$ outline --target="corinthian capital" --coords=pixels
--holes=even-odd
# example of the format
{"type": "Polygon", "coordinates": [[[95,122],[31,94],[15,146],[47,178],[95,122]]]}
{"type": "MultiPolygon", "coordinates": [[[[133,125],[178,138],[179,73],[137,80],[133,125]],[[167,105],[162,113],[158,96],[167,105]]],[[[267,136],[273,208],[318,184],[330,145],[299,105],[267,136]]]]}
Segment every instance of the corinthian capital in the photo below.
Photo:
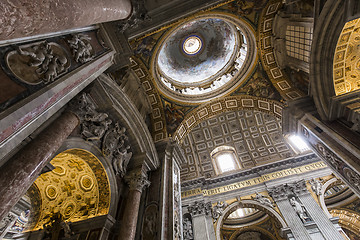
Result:
{"type": "Polygon", "coordinates": [[[298,196],[303,194],[307,194],[309,193],[307,189],[305,180],[301,180],[296,182],[284,184],[275,187],[269,188],[267,189],[272,198],[276,201],[282,201],[280,200],[288,199],[288,196],[292,194],[298,196]]]}
{"type": "Polygon", "coordinates": [[[140,192],[142,192],[143,188],[147,187],[150,185],[150,181],[147,180],[147,174],[142,171],[134,171],[132,172],[131,172],[127,175],[124,178],[126,182],[129,186],[130,190],[136,190],[140,192]]]}

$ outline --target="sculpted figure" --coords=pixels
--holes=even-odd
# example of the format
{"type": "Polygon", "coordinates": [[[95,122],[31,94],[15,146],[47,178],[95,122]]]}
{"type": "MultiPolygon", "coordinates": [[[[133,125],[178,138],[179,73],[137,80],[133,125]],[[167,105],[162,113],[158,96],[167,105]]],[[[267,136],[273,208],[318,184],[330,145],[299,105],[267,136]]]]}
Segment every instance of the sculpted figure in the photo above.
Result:
{"type": "Polygon", "coordinates": [[[94,114],[86,115],[84,119],[85,120],[82,125],[82,135],[87,138],[85,139],[88,140],[100,140],[108,129],[112,121],[111,119],[107,119],[108,115],[105,113],[92,113],[94,114]]]}
{"type": "Polygon", "coordinates": [[[193,240],[194,238],[193,233],[192,224],[189,218],[184,218],[183,223],[183,236],[184,240],[193,240]]]}
{"type": "Polygon", "coordinates": [[[108,131],[106,133],[104,137],[102,151],[105,156],[108,156],[112,154],[116,149],[121,148],[124,144],[126,138],[127,140],[127,137],[125,135],[126,128],[122,127],[121,128],[117,122],[114,127],[108,131]]]}
{"type": "Polygon", "coordinates": [[[321,180],[314,179],[310,180],[311,187],[312,189],[316,194],[317,195],[319,196],[321,194],[322,184],[322,180],[321,180]]]}
{"type": "Polygon", "coordinates": [[[293,195],[289,200],[291,205],[292,205],[294,209],[302,221],[304,223],[305,223],[311,219],[307,216],[307,213],[305,208],[300,202],[299,203],[293,195]]]}
{"type": "Polygon", "coordinates": [[[212,216],[214,219],[218,219],[222,214],[224,210],[228,205],[225,201],[222,203],[219,201],[218,200],[216,207],[215,205],[213,209],[212,210],[212,216]]]}
{"type": "Polygon", "coordinates": [[[257,192],[256,191],[256,196],[254,197],[252,197],[252,199],[258,202],[263,205],[269,206],[270,207],[274,207],[273,204],[270,199],[269,199],[263,195],[257,192]]]}
{"type": "Polygon", "coordinates": [[[45,41],[36,45],[32,45],[34,46],[24,48],[20,47],[17,48],[19,54],[22,55],[31,57],[31,61],[27,64],[32,67],[37,67],[41,65],[45,62],[45,60],[49,58],[49,55],[53,54],[49,44],[45,41]]]}
{"type": "Polygon", "coordinates": [[[73,39],[68,40],[68,42],[72,50],[72,53],[74,58],[76,62],[84,63],[93,59],[93,49],[90,43],[91,39],[92,38],[88,36],[83,34],[76,34],[78,35],[73,35],[73,39]]]}
{"type": "Polygon", "coordinates": [[[116,173],[118,174],[122,177],[124,176],[126,172],[127,166],[132,156],[132,152],[128,152],[128,148],[129,150],[130,148],[129,144],[128,146],[124,148],[121,150],[119,149],[115,152],[113,160],[113,166],[116,173]]]}

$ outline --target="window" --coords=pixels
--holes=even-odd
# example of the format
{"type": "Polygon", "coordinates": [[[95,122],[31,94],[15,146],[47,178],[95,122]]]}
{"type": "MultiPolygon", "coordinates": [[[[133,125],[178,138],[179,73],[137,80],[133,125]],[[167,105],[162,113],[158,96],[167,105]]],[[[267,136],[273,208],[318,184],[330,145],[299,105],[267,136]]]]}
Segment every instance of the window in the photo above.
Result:
{"type": "Polygon", "coordinates": [[[307,62],[311,61],[310,60],[310,54],[312,39],[313,29],[309,27],[299,26],[287,26],[286,35],[286,45],[287,55],[298,59],[307,62]]]}
{"type": "Polygon", "coordinates": [[[311,150],[310,149],[306,142],[302,139],[302,137],[295,135],[290,135],[288,138],[289,141],[291,146],[292,146],[295,151],[295,152],[300,153],[307,151],[311,150]]]}
{"type": "Polygon", "coordinates": [[[238,169],[240,169],[240,166],[237,160],[234,148],[227,146],[220,146],[212,151],[211,156],[213,160],[215,166],[216,174],[220,174],[238,169]]]}

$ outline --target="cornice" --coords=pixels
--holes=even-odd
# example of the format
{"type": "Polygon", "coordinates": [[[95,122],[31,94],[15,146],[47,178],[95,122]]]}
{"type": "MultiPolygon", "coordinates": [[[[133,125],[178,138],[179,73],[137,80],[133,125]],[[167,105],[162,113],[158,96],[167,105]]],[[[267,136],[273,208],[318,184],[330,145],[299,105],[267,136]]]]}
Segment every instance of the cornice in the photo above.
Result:
{"type": "Polygon", "coordinates": [[[263,174],[268,172],[272,172],[290,167],[295,167],[301,165],[305,162],[310,163],[320,159],[313,153],[304,155],[287,159],[273,163],[268,164],[241,171],[237,173],[229,175],[221,176],[214,178],[209,179],[201,178],[196,179],[187,181],[182,183],[181,187],[185,189],[190,189],[193,187],[208,186],[217,184],[222,183],[229,183],[233,181],[238,181],[245,178],[260,172],[263,174]]]}

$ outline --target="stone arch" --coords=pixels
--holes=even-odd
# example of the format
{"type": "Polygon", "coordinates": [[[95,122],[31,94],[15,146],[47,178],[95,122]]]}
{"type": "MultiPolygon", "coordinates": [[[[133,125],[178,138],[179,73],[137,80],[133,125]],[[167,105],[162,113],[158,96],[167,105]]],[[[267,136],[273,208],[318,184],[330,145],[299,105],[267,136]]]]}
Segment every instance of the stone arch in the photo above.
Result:
{"type": "Polygon", "coordinates": [[[240,207],[246,207],[255,208],[261,210],[265,212],[276,219],[281,225],[282,229],[284,229],[288,227],[286,223],[280,214],[272,208],[271,207],[262,205],[258,202],[253,200],[247,199],[245,200],[237,201],[231,204],[225,209],[223,213],[219,218],[216,223],[215,232],[216,236],[216,240],[221,240],[220,231],[223,222],[229,214],[235,210],[240,207]]]}
{"type": "Polygon", "coordinates": [[[325,183],[322,187],[321,192],[319,198],[319,202],[321,207],[325,213],[330,219],[332,216],[328,210],[325,203],[325,199],[324,195],[326,191],[331,185],[337,181],[337,178],[332,178],[326,182],[325,183]]]}
{"type": "Polygon", "coordinates": [[[317,111],[322,119],[328,119],[330,114],[331,102],[331,98],[335,96],[335,92],[333,78],[333,63],[334,55],[337,43],[344,24],[345,1],[327,0],[317,21],[317,27],[315,29],[314,36],[312,44],[312,48],[310,64],[310,81],[312,94],[317,110],[317,111]]]}
{"type": "Polygon", "coordinates": [[[276,117],[281,119],[282,115],[283,104],[277,101],[256,97],[245,95],[235,96],[227,97],[215,100],[209,103],[203,104],[198,107],[190,112],[184,119],[177,129],[174,134],[174,139],[178,141],[178,142],[182,142],[184,138],[191,130],[194,127],[201,122],[210,118],[218,115],[225,112],[241,110],[243,109],[254,110],[265,112],[275,116],[276,117]]]}
{"type": "MultiPolygon", "coordinates": [[[[148,127],[139,112],[126,94],[111,78],[104,74],[102,74],[96,83],[97,85],[91,89],[90,95],[101,96],[102,101],[98,105],[98,112],[105,111],[114,117],[120,125],[126,128],[126,133],[129,138],[129,142],[133,151],[133,155],[139,155],[145,152],[148,157],[146,161],[150,169],[154,170],[160,165],[154,142],[148,127]]],[[[131,165],[131,160],[129,164],[129,168],[131,165]]]]}
{"type": "MultiPolygon", "coordinates": [[[[325,202],[325,195],[326,191],[335,186],[341,184],[341,181],[335,177],[333,177],[325,182],[322,187],[319,196],[319,204],[327,216],[330,218],[335,217],[330,212],[328,209],[328,207],[325,202]]],[[[349,191],[350,191],[350,195],[346,195],[345,194],[346,198],[341,198],[340,203],[345,205],[357,199],[357,195],[350,189],[349,189],[345,191],[345,193],[349,191]]],[[[338,207],[332,207],[332,210],[340,209],[338,207]]]]}

